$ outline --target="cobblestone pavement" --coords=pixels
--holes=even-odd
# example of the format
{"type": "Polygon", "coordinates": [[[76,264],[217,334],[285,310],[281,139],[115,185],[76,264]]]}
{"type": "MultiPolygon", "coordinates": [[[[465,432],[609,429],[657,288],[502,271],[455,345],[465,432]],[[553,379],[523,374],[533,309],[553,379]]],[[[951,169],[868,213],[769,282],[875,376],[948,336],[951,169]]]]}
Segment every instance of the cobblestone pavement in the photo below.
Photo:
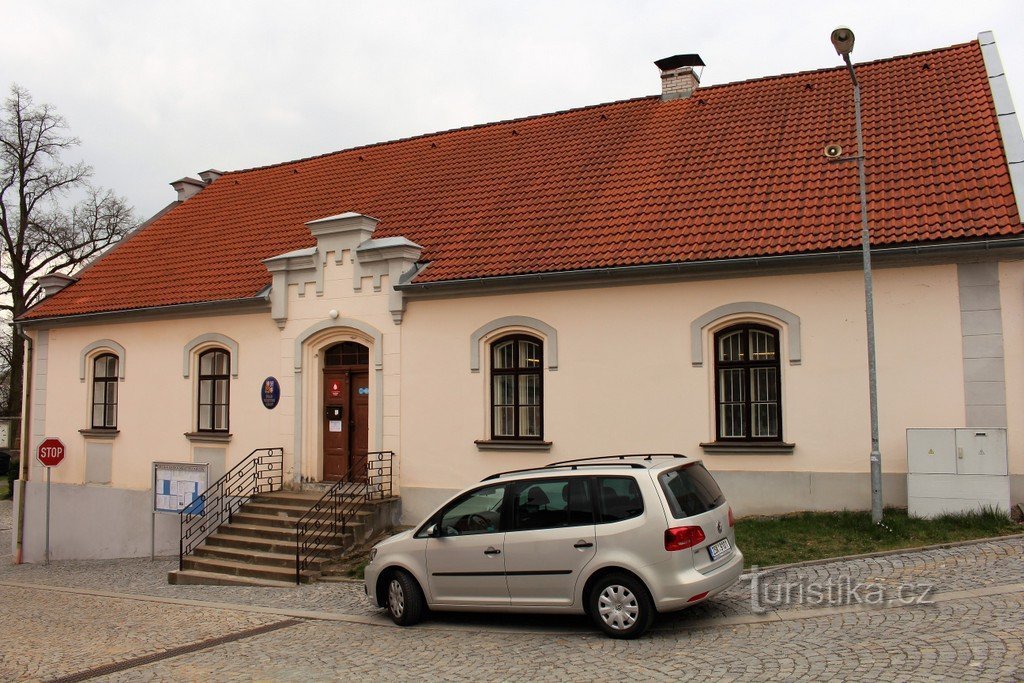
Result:
{"type": "Polygon", "coordinates": [[[14,566],[0,559],[0,624],[15,625],[0,649],[0,679],[49,678],[126,660],[131,668],[109,676],[109,680],[246,680],[370,678],[374,680],[539,678],[572,680],[617,677],[668,679],[701,677],[745,680],[859,678],[885,680],[1024,680],[1024,538],[1011,538],[957,547],[777,570],[759,578],[762,586],[828,584],[842,577],[891,590],[901,583],[934,584],[934,595],[974,590],[972,598],[942,599],[933,605],[875,609],[864,605],[843,611],[801,601],[773,607],[759,624],[752,615],[750,582],[744,582],[703,605],[661,618],[651,636],[627,644],[596,635],[585,618],[475,615],[434,615],[424,628],[404,629],[375,625],[304,619],[269,633],[245,637],[245,629],[280,622],[287,617],[258,611],[264,607],[370,616],[381,614],[363,598],[360,584],[318,584],[282,589],[167,585],[166,573],[175,563],[166,559],[75,562],[14,566]],[[56,586],[174,600],[231,603],[207,607],[6,586],[4,582],[56,586]],[[198,650],[150,663],[128,660],[196,643],[198,650]],[[214,637],[241,632],[240,639],[220,646],[202,642],[214,637]]]}
{"type": "MultiPolygon", "coordinates": [[[[151,562],[148,558],[110,561],[76,561],[54,562],[48,567],[37,565],[14,565],[0,559],[0,581],[76,587],[162,597],[283,608],[338,612],[355,615],[372,615],[380,612],[364,598],[362,585],[357,583],[320,583],[291,588],[258,588],[223,586],[179,586],[167,584],[167,573],[176,567],[176,561],[163,558],[151,562]]],[[[903,584],[932,585],[937,593],[1024,581],[1024,538],[1017,537],[994,541],[913,553],[906,553],[771,571],[761,582],[769,594],[761,602],[780,610],[824,606],[800,602],[778,605],[771,587],[780,585],[836,583],[843,576],[852,581],[877,585],[889,590],[903,584]]],[[[684,627],[696,619],[747,615],[751,613],[751,588],[749,582],[741,582],[712,600],[666,618],[666,624],[684,627]]]]}
{"type": "Polygon", "coordinates": [[[188,643],[205,640],[230,632],[279,621],[281,617],[242,612],[159,604],[126,599],[117,600],[43,590],[0,586],[0,622],[3,626],[3,642],[0,648],[0,680],[44,680],[110,663],[131,659],[188,643]]]}
{"type": "Polygon", "coordinates": [[[13,501],[8,500],[0,501],[0,563],[7,563],[7,557],[11,554],[11,535],[13,511],[13,501]]]}
{"type": "Polygon", "coordinates": [[[977,601],[960,601],[929,608],[920,607],[831,616],[770,624],[659,633],[635,642],[614,641],[599,635],[495,634],[483,630],[475,635],[420,629],[389,629],[308,623],[103,678],[110,681],[237,680],[318,680],[358,679],[400,681],[440,680],[575,680],[817,680],[930,681],[939,680],[1006,681],[1024,676],[1022,639],[1024,596],[1019,594],[977,601]]]}

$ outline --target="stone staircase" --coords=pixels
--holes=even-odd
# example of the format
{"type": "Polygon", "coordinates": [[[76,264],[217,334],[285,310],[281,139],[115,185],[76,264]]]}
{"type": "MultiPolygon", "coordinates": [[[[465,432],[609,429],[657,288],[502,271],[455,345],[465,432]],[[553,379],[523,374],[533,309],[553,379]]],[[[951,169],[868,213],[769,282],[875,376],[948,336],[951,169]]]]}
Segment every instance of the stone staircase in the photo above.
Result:
{"type": "MultiPolygon", "coordinates": [[[[168,583],[175,584],[269,586],[286,587],[295,585],[296,543],[295,523],[323,496],[322,490],[282,491],[259,494],[242,505],[229,522],[221,526],[190,554],[183,559],[182,569],[169,572],[168,583]]],[[[303,583],[319,579],[321,567],[338,559],[348,549],[397,522],[399,506],[397,497],[364,503],[347,524],[346,535],[335,544],[325,547],[321,555],[302,574],[303,583]]]]}

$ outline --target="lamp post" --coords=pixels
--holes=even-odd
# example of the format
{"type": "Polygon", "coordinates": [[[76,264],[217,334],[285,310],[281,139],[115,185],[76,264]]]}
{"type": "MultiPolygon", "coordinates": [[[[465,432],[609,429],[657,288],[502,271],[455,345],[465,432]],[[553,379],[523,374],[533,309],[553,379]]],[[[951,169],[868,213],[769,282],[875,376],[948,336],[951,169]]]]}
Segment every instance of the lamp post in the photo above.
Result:
{"type": "Polygon", "coordinates": [[[881,485],[881,456],[879,448],[876,360],[873,301],[873,289],[870,246],[870,236],[867,205],[864,154],[861,112],[860,87],[850,56],[854,43],[854,35],[851,29],[839,26],[831,33],[831,42],[846,64],[854,86],[854,107],[856,123],[857,147],[856,158],[859,180],[862,232],[862,247],[866,313],[869,385],[871,443],[870,462],[872,521],[876,524],[881,523],[883,515],[881,485]]]}

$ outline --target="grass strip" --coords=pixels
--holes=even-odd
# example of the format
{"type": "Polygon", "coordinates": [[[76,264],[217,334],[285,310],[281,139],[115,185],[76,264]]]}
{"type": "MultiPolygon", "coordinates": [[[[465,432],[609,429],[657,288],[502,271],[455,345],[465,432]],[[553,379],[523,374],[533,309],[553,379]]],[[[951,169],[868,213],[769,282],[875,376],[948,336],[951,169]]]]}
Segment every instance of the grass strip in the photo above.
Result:
{"type": "Polygon", "coordinates": [[[926,519],[909,516],[904,509],[888,508],[884,511],[883,527],[872,524],[869,512],[853,511],[831,512],[802,512],[778,516],[741,518],[736,521],[736,543],[745,555],[746,565],[765,566],[937,544],[1020,533],[1024,527],[1009,520],[1005,515],[992,511],[973,512],[926,519]]]}

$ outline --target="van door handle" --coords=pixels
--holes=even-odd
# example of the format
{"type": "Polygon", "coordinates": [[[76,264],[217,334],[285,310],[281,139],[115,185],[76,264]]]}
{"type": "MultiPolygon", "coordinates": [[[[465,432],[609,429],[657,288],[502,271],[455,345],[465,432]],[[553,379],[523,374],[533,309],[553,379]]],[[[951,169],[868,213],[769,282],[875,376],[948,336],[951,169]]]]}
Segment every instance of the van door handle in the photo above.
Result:
{"type": "Polygon", "coordinates": [[[583,549],[593,547],[593,543],[581,539],[575,543],[573,547],[579,549],[583,549]]]}
{"type": "Polygon", "coordinates": [[[496,555],[501,554],[501,550],[493,547],[488,547],[484,552],[485,555],[496,555]]]}

